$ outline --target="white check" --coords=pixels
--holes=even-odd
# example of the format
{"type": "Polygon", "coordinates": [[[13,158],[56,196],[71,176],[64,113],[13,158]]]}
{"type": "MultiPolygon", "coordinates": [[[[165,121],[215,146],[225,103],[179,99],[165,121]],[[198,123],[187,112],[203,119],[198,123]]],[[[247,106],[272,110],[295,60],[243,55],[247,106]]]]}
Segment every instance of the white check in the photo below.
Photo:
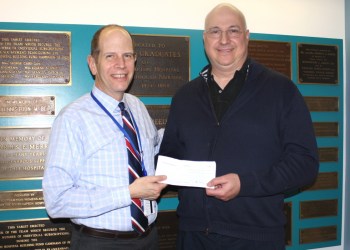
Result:
{"type": "Polygon", "coordinates": [[[161,183],[179,186],[184,186],[197,187],[208,188],[207,183],[215,177],[216,173],[216,165],[215,161],[196,161],[180,160],[169,157],[159,155],[155,175],[166,175],[167,179],[161,183]]]}

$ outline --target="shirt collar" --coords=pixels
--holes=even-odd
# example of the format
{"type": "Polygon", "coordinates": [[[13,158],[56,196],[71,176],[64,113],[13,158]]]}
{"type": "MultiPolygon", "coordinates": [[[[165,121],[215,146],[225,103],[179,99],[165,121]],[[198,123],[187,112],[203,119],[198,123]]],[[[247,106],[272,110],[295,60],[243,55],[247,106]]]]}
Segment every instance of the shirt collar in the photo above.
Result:
{"type": "MultiPolygon", "coordinates": [[[[94,84],[92,91],[94,95],[105,108],[111,113],[121,112],[118,106],[119,102],[99,89],[94,84]]],[[[123,98],[124,100],[124,97],[123,98]]]]}

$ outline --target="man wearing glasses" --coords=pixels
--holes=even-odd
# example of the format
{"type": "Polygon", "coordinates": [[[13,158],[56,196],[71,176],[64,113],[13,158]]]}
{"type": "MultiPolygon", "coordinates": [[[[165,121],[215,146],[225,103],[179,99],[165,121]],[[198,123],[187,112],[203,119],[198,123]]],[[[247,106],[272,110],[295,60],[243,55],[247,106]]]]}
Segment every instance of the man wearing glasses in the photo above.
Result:
{"type": "Polygon", "coordinates": [[[181,88],[173,98],[159,154],[183,160],[202,161],[216,161],[216,177],[207,184],[211,188],[179,187],[179,204],[177,210],[179,221],[178,249],[193,250],[211,249],[278,250],[285,249],[284,230],[286,219],[283,212],[284,194],[289,191],[298,189],[313,182],[317,176],[318,168],[317,147],[310,114],[299,91],[290,79],[261,65],[248,57],[249,34],[244,15],[235,7],[229,4],[219,4],[206,16],[203,37],[205,50],[210,63],[202,71],[199,76],[181,88]]]}

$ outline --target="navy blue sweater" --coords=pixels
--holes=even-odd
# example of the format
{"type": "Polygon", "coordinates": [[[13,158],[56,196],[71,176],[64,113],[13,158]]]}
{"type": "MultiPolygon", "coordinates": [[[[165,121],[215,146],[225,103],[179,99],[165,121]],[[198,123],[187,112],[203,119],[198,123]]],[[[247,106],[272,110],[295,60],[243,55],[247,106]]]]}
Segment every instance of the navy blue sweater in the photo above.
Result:
{"type": "Polygon", "coordinates": [[[181,87],[173,98],[161,148],[159,154],[180,159],[199,161],[215,161],[217,166],[216,176],[220,176],[230,173],[238,173],[241,183],[241,189],[239,195],[233,199],[225,202],[205,195],[205,189],[185,187],[179,189],[179,205],[177,211],[179,217],[181,230],[204,231],[214,232],[235,237],[256,240],[266,240],[283,239],[284,233],[285,216],[283,212],[284,196],[285,192],[298,189],[314,181],[318,172],[318,165],[317,146],[310,114],[302,96],[293,82],[286,77],[267,68],[257,62],[251,61],[247,78],[238,96],[225,113],[219,123],[215,115],[209,93],[205,73],[181,87]]]}

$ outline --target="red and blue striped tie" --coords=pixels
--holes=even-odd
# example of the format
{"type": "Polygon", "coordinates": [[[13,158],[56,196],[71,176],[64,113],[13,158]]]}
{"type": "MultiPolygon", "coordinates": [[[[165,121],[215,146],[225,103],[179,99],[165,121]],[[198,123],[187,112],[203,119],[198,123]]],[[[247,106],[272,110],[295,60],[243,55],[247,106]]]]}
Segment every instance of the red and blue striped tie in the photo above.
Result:
{"type": "MultiPolygon", "coordinates": [[[[141,159],[138,145],[137,136],[136,132],[129,114],[125,109],[125,106],[123,102],[120,102],[118,105],[121,111],[123,123],[123,127],[129,136],[129,137],[132,142],[132,144],[126,136],[125,137],[126,145],[128,153],[128,159],[129,163],[128,167],[129,173],[129,178],[130,184],[136,179],[143,176],[141,164],[141,159]]],[[[148,225],[148,220],[143,212],[141,200],[142,199],[134,198],[132,200],[131,209],[132,225],[135,231],[142,233],[147,229],[148,225]]]]}

